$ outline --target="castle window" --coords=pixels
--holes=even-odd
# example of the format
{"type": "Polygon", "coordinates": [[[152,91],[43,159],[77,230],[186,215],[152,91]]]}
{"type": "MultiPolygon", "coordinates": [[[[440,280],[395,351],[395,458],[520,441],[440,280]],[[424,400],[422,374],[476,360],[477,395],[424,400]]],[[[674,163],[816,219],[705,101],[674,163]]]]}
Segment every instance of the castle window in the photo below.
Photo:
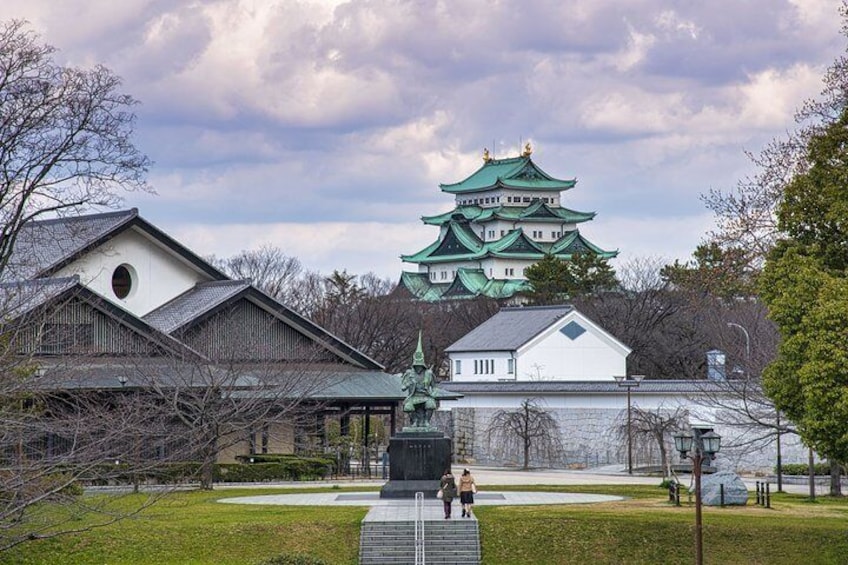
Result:
{"type": "Polygon", "coordinates": [[[514,372],[514,359],[508,359],[507,362],[508,365],[507,370],[508,374],[513,374],[514,372]]]}
{"type": "Polygon", "coordinates": [[[461,375],[461,360],[456,360],[455,363],[455,374],[459,375],[460,373],[461,375]]]}

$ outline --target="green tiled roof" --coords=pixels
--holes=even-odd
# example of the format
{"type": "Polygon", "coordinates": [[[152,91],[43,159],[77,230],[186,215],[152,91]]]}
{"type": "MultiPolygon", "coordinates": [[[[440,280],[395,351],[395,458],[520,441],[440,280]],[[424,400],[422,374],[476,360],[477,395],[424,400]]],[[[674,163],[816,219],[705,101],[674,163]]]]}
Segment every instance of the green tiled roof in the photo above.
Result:
{"type": "Polygon", "coordinates": [[[576,184],[576,180],[563,180],[552,177],[535,165],[529,156],[522,156],[508,159],[493,159],[485,162],[483,166],[466,179],[458,183],[440,185],[441,190],[447,193],[456,194],[477,192],[499,187],[527,190],[558,192],[572,188],[576,184]]]}
{"type": "Polygon", "coordinates": [[[415,254],[400,256],[404,262],[420,264],[429,264],[459,261],[477,261],[489,256],[504,258],[539,260],[547,253],[556,255],[559,259],[569,259],[575,253],[591,252],[607,259],[617,256],[617,251],[604,251],[587,240],[576,229],[566,233],[556,242],[537,242],[528,238],[521,229],[514,229],[498,240],[486,242],[481,241],[468,227],[464,222],[450,221],[444,237],[415,254]]]}
{"type": "Polygon", "coordinates": [[[453,210],[439,215],[422,217],[423,223],[431,225],[441,225],[452,219],[463,219],[479,223],[495,220],[518,221],[530,220],[557,223],[580,223],[588,221],[595,217],[595,212],[581,212],[559,207],[550,206],[537,199],[527,207],[501,206],[489,208],[484,208],[477,206],[459,206],[453,210]]]}
{"type": "Polygon", "coordinates": [[[445,299],[455,299],[472,298],[483,296],[495,299],[507,299],[519,292],[529,291],[530,287],[528,281],[509,279],[489,279],[481,269],[459,268],[455,280],[450,283],[433,283],[429,281],[425,273],[417,273],[403,272],[400,283],[417,299],[430,302],[445,299]]]}

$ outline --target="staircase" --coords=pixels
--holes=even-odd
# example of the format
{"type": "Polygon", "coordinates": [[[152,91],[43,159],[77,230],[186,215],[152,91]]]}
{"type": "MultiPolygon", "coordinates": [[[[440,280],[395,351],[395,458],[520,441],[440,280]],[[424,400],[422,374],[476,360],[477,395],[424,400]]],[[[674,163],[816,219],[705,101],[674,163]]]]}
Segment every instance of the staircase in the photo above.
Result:
{"type": "MultiPolygon", "coordinates": [[[[470,519],[434,520],[424,520],[425,546],[425,564],[479,565],[481,560],[480,551],[478,523],[476,517],[470,519]]],[[[415,565],[415,532],[414,521],[363,521],[360,538],[359,565],[395,564],[400,565],[415,565]]]]}

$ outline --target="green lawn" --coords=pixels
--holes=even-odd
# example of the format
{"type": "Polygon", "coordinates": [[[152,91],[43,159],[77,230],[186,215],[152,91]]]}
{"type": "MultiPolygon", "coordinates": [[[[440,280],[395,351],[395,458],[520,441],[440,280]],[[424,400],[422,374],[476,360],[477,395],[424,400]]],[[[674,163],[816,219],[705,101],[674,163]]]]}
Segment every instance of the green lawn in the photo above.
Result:
{"type": "MultiPolygon", "coordinates": [[[[0,563],[29,564],[254,564],[267,557],[287,552],[309,554],[332,564],[356,564],[359,524],[368,509],[352,507],[288,507],[218,504],[218,498],[275,493],[280,490],[227,490],[175,493],[135,517],[101,529],[59,538],[28,543],[0,556],[0,563]]],[[[484,565],[577,563],[654,564],[693,563],[693,507],[668,505],[663,489],[642,486],[520,487],[490,487],[486,490],[539,490],[627,495],[628,500],[603,504],[518,507],[476,507],[481,526],[484,565]]],[[[772,510],[753,506],[704,509],[705,562],[712,564],[848,564],[848,501],[824,499],[812,505],[799,496],[774,495],[772,510]]]]}

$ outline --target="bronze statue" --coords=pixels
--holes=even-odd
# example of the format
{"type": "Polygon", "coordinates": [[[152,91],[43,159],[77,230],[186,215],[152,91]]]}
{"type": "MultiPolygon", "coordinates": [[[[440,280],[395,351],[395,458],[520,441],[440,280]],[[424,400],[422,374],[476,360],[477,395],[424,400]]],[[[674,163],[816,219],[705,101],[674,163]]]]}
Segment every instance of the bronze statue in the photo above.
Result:
{"type": "Polygon", "coordinates": [[[428,369],[424,362],[421,333],[419,333],[418,345],[413,357],[412,367],[404,372],[402,376],[402,387],[408,393],[403,405],[403,411],[410,415],[411,427],[420,430],[430,430],[430,421],[433,413],[438,407],[438,402],[436,397],[437,391],[435,380],[432,370],[428,369]]]}

